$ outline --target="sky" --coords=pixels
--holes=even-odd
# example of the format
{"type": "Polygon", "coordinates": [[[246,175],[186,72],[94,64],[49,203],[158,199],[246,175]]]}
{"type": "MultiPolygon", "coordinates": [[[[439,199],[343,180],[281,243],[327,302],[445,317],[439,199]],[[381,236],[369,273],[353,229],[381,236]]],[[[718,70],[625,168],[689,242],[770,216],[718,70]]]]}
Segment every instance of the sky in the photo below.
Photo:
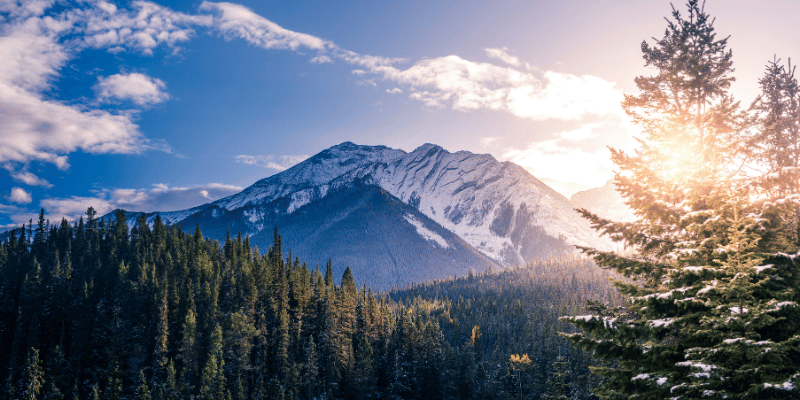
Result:
{"type": "MultiPolygon", "coordinates": [[[[638,131],[619,106],[624,94],[637,94],[634,77],[655,74],[643,66],[640,45],[662,36],[672,7],[668,1],[637,0],[505,1],[240,1],[236,2],[160,1],[146,2],[0,0],[0,227],[17,227],[37,217],[41,207],[53,223],[64,217],[74,221],[92,205],[101,215],[117,208],[146,212],[179,210],[217,200],[287,168],[324,149],[346,141],[367,145],[383,145],[410,151],[425,143],[435,143],[452,152],[464,150],[516,163],[565,196],[603,184],[614,176],[607,146],[632,151],[638,131]]],[[[770,59],[800,57],[800,2],[785,0],[760,1],[708,0],[704,8],[713,17],[719,38],[730,36],[736,79],[731,91],[746,108],[759,93],[758,81],[770,59]]]]}

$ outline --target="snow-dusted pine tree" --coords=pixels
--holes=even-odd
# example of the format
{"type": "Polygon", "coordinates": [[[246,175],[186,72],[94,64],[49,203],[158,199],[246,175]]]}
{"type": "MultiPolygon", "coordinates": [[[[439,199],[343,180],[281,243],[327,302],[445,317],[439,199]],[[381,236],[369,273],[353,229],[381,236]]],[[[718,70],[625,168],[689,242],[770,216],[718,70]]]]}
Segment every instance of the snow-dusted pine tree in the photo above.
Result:
{"type": "Polygon", "coordinates": [[[583,211],[597,229],[626,244],[634,253],[633,257],[585,249],[601,265],[615,269],[630,279],[616,283],[629,302],[625,308],[614,309],[595,303],[589,304],[594,315],[566,317],[583,331],[570,336],[575,345],[594,353],[596,357],[614,362],[614,367],[593,369],[608,380],[596,391],[602,398],[683,399],[706,398],[798,398],[800,394],[800,259],[774,251],[796,252],[796,245],[776,239],[775,226],[764,214],[773,209],[757,182],[765,181],[742,173],[742,165],[754,163],[752,124],[728,92],[733,70],[726,38],[717,40],[712,20],[697,0],[688,0],[686,16],[674,8],[664,36],[653,45],[641,44],[646,66],[656,68],[656,76],[635,78],[640,94],[626,97],[623,107],[641,129],[640,147],[632,154],[611,150],[618,171],[614,182],[638,217],[634,223],[614,223],[583,211]]]}

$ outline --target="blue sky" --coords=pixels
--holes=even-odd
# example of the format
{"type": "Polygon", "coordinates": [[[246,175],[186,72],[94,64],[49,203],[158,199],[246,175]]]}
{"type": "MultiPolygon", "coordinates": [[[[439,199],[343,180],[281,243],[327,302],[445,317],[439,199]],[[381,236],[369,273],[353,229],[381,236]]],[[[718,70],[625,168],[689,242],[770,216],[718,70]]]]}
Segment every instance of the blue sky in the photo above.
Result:
{"type": "MultiPolygon", "coordinates": [[[[633,149],[635,130],[618,107],[623,93],[635,93],[634,76],[651,73],[642,67],[640,42],[663,33],[671,7],[666,1],[438,1],[242,1],[234,3],[204,2],[0,1],[0,226],[17,226],[33,218],[43,206],[52,221],[80,216],[90,204],[102,213],[118,208],[147,211],[183,209],[224,197],[342,141],[412,150],[423,143],[436,143],[451,151],[466,150],[516,162],[563,194],[601,185],[614,174],[605,146],[633,149]]],[[[800,26],[796,22],[800,4],[792,1],[708,1],[706,6],[721,37],[730,34],[737,80],[731,91],[747,106],[758,93],[757,81],[769,59],[800,56],[800,26]]]]}

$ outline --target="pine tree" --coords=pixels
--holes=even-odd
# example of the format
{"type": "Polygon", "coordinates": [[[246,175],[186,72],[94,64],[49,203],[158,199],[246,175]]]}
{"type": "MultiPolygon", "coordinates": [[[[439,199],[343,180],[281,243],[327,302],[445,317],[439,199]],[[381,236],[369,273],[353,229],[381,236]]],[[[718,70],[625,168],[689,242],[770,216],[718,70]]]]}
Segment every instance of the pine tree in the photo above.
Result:
{"type": "Polygon", "coordinates": [[[46,400],[59,400],[65,398],[65,393],[67,389],[67,382],[69,372],[67,364],[60,346],[57,345],[49,351],[45,365],[45,372],[48,377],[46,384],[43,398],[46,400]]]}
{"type": "Polygon", "coordinates": [[[543,398],[555,400],[567,400],[571,398],[572,385],[571,378],[571,370],[568,361],[563,357],[560,354],[552,364],[552,373],[547,381],[548,393],[542,396],[543,398]]]}
{"type": "Polygon", "coordinates": [[[150,400],[152,399],[149,386],[148,387],[147,379],[145,375],[143,370],[140,370],[139,375],[139,379],[138,386],[136,392],[136,400],[150,400]]]}
{"type": "Polygon", "coordinates": [[[193,298],[193,291],[191,281],[190,282],[188,292],[189,294],[187,302],[187,310],[182,328],[182,337],[177,359],[181,362],[181,389],[187,393],[191,393],[194,389],[198,363],[197,359],[199,354],[198,348],[197,337],[196,307],[193,298]]]}
{"type": "Polygon", "coordinates": [[[45,382],[44,375],[39,358],[39,350],[34,348],[30,348],[27,358],[25,368],[22,379],[20,383],[20,393],[22,399],[31,400],[39,399],[39,395],[43,388],[45,382]]]}
{"type": "Polygon", "coordinates": [[[354,357],[354,365],[352,369],[353,377],[351,380],[356,399],[360,400],[372,398],[375,391],[375,378],[373,364],[373,350],[366,336],[362,335],[356,346],[354,357]]]}
{"type": "Polygon", "coordinates": [[[632,257],[586,249],[600,265],[611,267],[632,280],[615,282],[628,301],[628,308],[615,308],[599,303],[590,303],[592,315],[564,318],[580,327],[583,332],[568,335],[575,344],[602,359],[616,362],[616,367],[595,368],[596,373],[609,379],[595,392],[603,398],[627,398],[633,396],[644,399],[683,398],[796,398],[800,382],[800,360],[788,355],[800,353],[800,322],[798,268],[793,258],[778,254],[768,258],[768,251],[776,251],[770,227],[748,177],[739,173],[739,165],[753,155],[745,151],[747,121],[727,91],[733,78],[731,56],[726,39],[717,40],[712,21],[697,0],[689,0],[686,19],[675,8],[664,37],[652,47],[643,42],[642,49],[646,64],[659,70],[657,76],[636,78],[641,94],[627,97],[622,105],[643,131],[640,148],[632,155],[615,150],[611,154],[619,170],[615,178],[616,185],[640,219],[630,224],[613,223],[583,211],[595,227],[637,251],[632,257]]]}
{"type": "Polygon", "coordinates": [[[753,139],[752,146],[765,173],[759,179],[756,186],[760,189],[761,206],[764,210],[762,216],[769,220],[771,229],[775,234],[771,237],[765,237],[765,245],[773,250],[797,249],[800,244],[800,213],[797,209],[800,198],[800,86],[795,76],[795,69],[789,60],[786,66],[779,64],[780,60],[776,58],[767,64],[765,75],[759,81],[762,93],[750,108],[756,113],[757,133],[753,139]]]}
{"type": "Polygon", "coordinates": [[[227,380],[224,371],[225,362],[223,356],[223,334],[221,326],[217,323],[211,335],[207,360],[201,377],[199,396],[202,399],[224,399],[227,391],[227,380]]]}

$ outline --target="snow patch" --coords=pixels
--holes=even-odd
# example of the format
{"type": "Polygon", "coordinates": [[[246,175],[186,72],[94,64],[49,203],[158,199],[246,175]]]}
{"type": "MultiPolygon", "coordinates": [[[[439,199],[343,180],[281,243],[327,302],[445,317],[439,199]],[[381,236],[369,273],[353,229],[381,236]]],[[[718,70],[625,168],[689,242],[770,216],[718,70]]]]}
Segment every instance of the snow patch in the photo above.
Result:
{"type": "Polygon", "coordinates": [[[774,267],[774,265],[772,264],[766,264],[768,265],[758,266],[754,266],[754,270],[755,269],[757,273],[760,273],[767,269],[774,267]]]}
{"type": "MultiPolygon", "coordinates": [[[[244,216],[247,217],[248,221],[252,223],[256,223],[260,220],[258,213],[254,210],[248,210],[243,213],[244,216]]],[[[216,210],[213,211],[216,212],[216,210]]]]}
{"type": "Polygon", "coordinates": [[[683,268],[684,271],[698,273],[705,269],[705,267],[701,266],[687,266],[683,268]]]}
{"type": "Polygon", "coordinates": [[[449,243],[442,237],[434,232],[424,227],[422,223],[416,219],[411,214],[407,214],[403,217],[408,223],[414,226],[418,234],[428,241],[433,241],[442,248],[446,249],[450,247],[449,243]]]}
{"type": "Polygon", "coordinates": [[[313,189],[306,189],[291,194],[291,202],[287,209],[287,214],[290,214],[304,205],[309,204],[312,200],[312,193],[313,189]]]}
{"type": "Polygon", "coordinates": [[[794,389],[794,386],[792,382],[784,382],[781,384],[776,384],[764,383],[764,388],[772,388],[780,390],[785,390],[789,391],[794,389]]]}
{"type": "Polygon", "coordinates": [[[709,372],[713,369],[718,369],[718,367],[698,362],[690,361],[686,361],[682,362],[676,363],[676,366],[683,366],[697,368],[701,369],[704,373],[708,373],[709,372]]]}
{"type": "Polygon", "coordinates": [[[651,321],[650,324],[653,328],[666,327],[677,321],[673,318],[667,318],[665,319],[659,319],[651,321]]]}

